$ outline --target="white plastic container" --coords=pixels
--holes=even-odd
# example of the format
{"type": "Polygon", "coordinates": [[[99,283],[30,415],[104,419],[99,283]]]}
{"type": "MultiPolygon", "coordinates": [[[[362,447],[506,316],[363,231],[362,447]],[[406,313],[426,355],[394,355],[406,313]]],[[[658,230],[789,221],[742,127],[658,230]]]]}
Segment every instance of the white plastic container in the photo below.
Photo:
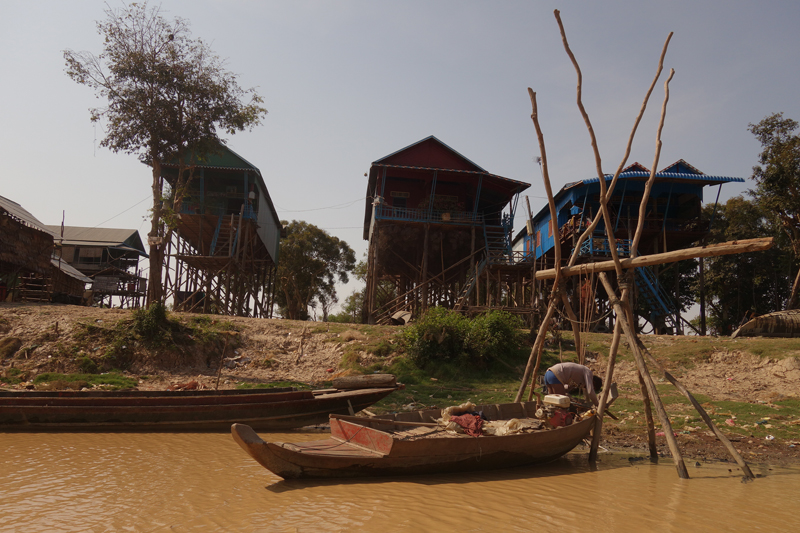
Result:
{"type": "Polygon", "coordinates": [[[546,395],[543,400],[545,404],[551,405],[564,408],[568,408],[570,405],[570,400],[569,396],[565,395],[555,394],[546,395]]]}

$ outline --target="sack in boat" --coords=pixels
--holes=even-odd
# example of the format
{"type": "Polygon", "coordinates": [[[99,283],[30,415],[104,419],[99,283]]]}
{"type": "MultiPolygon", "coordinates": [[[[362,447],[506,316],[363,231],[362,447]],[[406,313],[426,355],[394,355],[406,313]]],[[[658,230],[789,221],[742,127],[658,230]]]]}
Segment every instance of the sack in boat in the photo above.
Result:
{"type": "Polygon", "coordinates": [[[453,416],[449,419],[451,424],[456,424],[462,428],[464,433],[468,434],[468,435],[477,437],[483,435],[482,428],[483,421],[479,415],[467,414],[457,416],[453,416]]]}
{"type": "Polygon", "coordinates": [[[453,406],[445,408],[441,412],[441,419],[446,423],[450,422],[452,416],[458,416],[466,413],[470,413],[475,411],[476,405],[471,402],[466,402],[458,406],[453,406]]]}

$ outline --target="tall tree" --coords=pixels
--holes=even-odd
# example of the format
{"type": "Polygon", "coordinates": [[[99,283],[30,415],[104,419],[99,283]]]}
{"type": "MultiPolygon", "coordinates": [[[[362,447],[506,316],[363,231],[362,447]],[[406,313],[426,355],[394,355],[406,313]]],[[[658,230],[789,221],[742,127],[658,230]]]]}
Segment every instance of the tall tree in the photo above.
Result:
{"type": "Polygon", "coordinates": [[[171,227],[164,224],[164,216],[178,211],[191,172],[187,172],[187,161],[209,155],[225,140],[219,139],[218,130],[232,134],[257,125],[266,113],[255,90],[240,88],[235,75],[225,70],[223,61],[200,39],[192,39],[187,22],[179,17],[170,22],[162,17],[160,7],[150,7],[145,3],[132,3],[120,9],[106,8],[105,20],[97,22],[98,33],[104,38],[103,52],[98,55],[88,52],[64,51],[68,74],[74,81],[92,88],[98,97],[107,100],[107,107],[91,109],[91,121],[105,121],[106,136],[100,143],[113,151],[134,154],[152,168],[153,207],[151,228],[149,233],[150,257],[148,304],[163,301],[161,277],[165,246],[171,234],[171,227]],[[171,192],[169,202],[165,204],[161,165],[166,162],[177,162],[179,166],[178,180],[171,192]]]}
{"type": "MultiPolygon", "coordinates": [[[[775,113],[766,117],[756,124],[749,124],[749,131],[755,135],[761,144],[762,150],[759,156],[759,164],[753,168],[752,178],[756,183],[755,189],[750,191],[764,212],[774,214],[780,222],[782,229],[788,237],[796,260],[800,258],[800,136],[793,133],[798,127],[798,123],[791,119],[783,118],[783,113],[775,113]]],[[[800,301],[800,270],[798,270],[793,283],[791,293],[786,305],[786,309],[796,309],[800,301]]]]}
{"type": "Polygon", "coordinates": [[[337,281],[346,284],[349,280],[348,273],[353,271],[356,265],[355,253],[346,243],[311,224],[301,221],[293,221],[289,223],[282,221],[287,237],[281,240],[279,255],[280,259],[277,270],[278,286],[276,300],[283,317],[296,320],[306,320],[310,317],[309,308],[319,302],[323,303],[335,301],[336,295],[335,285],[337,281]]]}
{"type": "MultiPolygon", "coordinates": [[[[717,334],[729,335],[745,317],[753,313],[757,315],[781,309],[788,298],[791,276],[792,251],[787,238],[763,210],[758,202],[737,195],[718,206],[709,238],[710,243],[722,242],[768,236],[776,236],[776,245],[767,251],[707,258],[705,276],[711,329],[717,334]]],[[[708,219],[712,216],[713,206],[704,207],[703,217],[708,219]]]]}

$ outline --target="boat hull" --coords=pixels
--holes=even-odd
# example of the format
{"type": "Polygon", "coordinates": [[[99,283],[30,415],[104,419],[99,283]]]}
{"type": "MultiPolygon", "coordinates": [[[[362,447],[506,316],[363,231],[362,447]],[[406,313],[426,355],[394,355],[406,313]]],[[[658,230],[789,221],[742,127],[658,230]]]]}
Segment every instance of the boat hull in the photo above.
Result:
{"type": "Polygon", "coordinates": [[[310,391],[294,391],[283,389],[276,392],[240,391],[194,391],[156,392],[142,391],[120,392],[62,392],[54,393],[0,392],[0,430],[7,431],[114,431],[227,431],[234,422],[245,423],[262,430],[280,430],[325,423],[331,413],[346,414],[366,408],[393,392],[398,387],[389,387],[315,394],[310,391]]]}
{"type": "Polygon", "coordinates": [[[481,437],[435,438],[406,441],[392,438],[391,434],[370,428],[331,419],[332,430],[335,424],[342,424],[360,436],[350,439],[332,438],[327,440],[293,444],[264,442],[248,425],[234,424],[231,429],[234,440],[254,459],[266,468],[284,479],[392,476],[490,470],[523,466],[549,462],[567,453],[589,435],[594,426],[594,417],[588,417],[581,421],[566,427],[514,435],[481,437]],[[365,445],[358,444],[360,438],[365,445]]]}

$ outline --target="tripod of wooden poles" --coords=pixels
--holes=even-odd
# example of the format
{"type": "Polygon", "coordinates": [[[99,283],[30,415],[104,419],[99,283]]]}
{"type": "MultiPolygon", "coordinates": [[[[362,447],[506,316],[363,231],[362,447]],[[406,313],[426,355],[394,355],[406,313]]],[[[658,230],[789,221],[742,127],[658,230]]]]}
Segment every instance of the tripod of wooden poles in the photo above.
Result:
{"type": "MultiPolygon", "coordinates": [[[[619,345],[622,333],[626,336],[637,366],[648,429],[648,443],[651,457],[657,457],[654,422],[651,409],[651,400],[664,432],[679,478],[689,478],[671,423],[650,372],[647,362],[686,397],[736,461],[747,478],[754,478],[749,466],[713,422],[694,396],[651,355],[640,340],[633,325],[633,316],[630,305],[634,268],[648,264],[662,264],[684,259],[767,249],[772,245],[772,239],[756,239],[713,246],[707,246],[637,258],[637,249],[643,230],[646,207],[655,177],[661,150],[661,137],[669,95],[669,84],[675,73],[672,69],[664,85],[665,93],[656,138],[656,148],[650,174],[642,197],[637,226],[630,249],[630,258],[620,259],[607,203],[630,154],[632,143],[651,94],[663,69],[663,62],[672,33],[669,34],[663,47],[656,74],[647,92],[630,134],[624,156],[611,181],[607,186],[593,129],[581,99],[582,77],[580,68],[569,46],[559,10],[554,11],[558,23],[564,47],[577,73],[577,103],[590,135],[600,187],[600,208],[575,245],[566,267],[562,267],[560,245],[554,246],[555,268],[536,272],[536,279],[554,279],[548,307],[540,327],[515,401],[521,401],[529,380],[536,375],[540,365],[543,346],[546,333],[559,302],[563,303],[570,320],[575,338],[575,345],[582,363],[584,351],[580,333],[588,329],[588,320],[583,312],[580,319],[576,316],[563,288],[563,280],[574,275],[595,273],[607,294],[616,317],[604,381],[604,386],[600,397],[589,460],[596,460],[602,426],[619,345]],[[612,260],[575,266],[580,246],[594,231],[603,219],[612,260]],[[618,288],[614,289],[606,272],[611,270],[615,271],[618,288]]],[[[557,220],[556,208],[550,183],[544,139],[539,123],[536,93],[528,88],[532,109],[531,117],[536,130],[541,156],[542,171],[552,224],[557,220]]],[[[532,399],[536,383],[534,378],[527,400],[532,399]]]]}

